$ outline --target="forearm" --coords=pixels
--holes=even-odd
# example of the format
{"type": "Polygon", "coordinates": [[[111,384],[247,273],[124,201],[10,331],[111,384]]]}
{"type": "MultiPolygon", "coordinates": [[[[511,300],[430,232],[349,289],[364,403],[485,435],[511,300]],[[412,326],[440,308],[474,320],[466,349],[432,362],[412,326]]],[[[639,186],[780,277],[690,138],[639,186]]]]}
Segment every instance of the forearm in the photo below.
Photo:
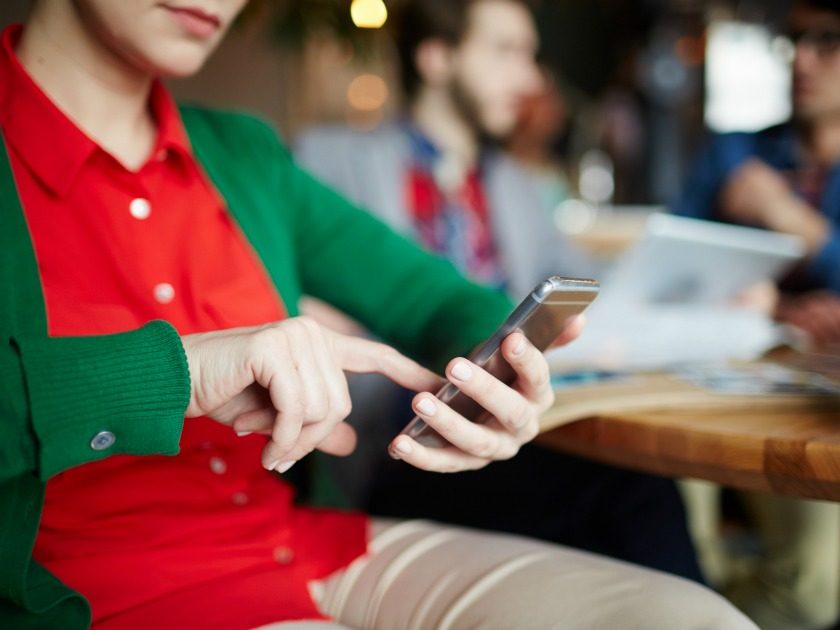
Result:
{"type": "Polygon", "coordinates": [[[831,235],[831,229],[829,221],[817,210],[801,199],[792,194],[781,196],[766,207],[763,214],[765,226],[773,231],[793,235],[802,238],[808,256],[816,256],[825,246],[831,235]]]}

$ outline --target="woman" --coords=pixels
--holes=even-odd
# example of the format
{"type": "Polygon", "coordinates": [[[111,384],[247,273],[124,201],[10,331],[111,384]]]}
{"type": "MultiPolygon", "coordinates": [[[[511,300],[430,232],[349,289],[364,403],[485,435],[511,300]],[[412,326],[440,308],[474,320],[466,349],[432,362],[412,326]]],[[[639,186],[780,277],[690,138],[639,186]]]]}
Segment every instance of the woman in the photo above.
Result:
{"type": "MultiPolygon", "coordinates": [[[[393,444],[407,464],[438,471],[470,469],[510,456],[537,432],[537,417],[552,401],[545,360],[519,333],[507,337],[502,352],[519,375],[515,387],[507,387],[461,357],[449,362],[445,374],[496,417],[487,427],[470,424],[426,393],[439,382],[435,375],[390,347],[333,333],[296,314],[302,290],[337,305],[404,350],[432,362],[459,355],[490,332],[510,307],[503,299],[469,284],[295,168],[269,128],[247,116],[176,107],[155,77],[187,75],[199,69],[245,1],[38,0],[26,26],[5,30],[0,55],[0,120],[5,148],[0,164],[2,286],[7,287],[0,309],[3,437],[0,464],[2,531],[0,624],[25,626],[85,627],[121,628],[153,626],[248,627],[285,620],[331,618],[348,625],[385,627],[495,624],[501,627],[610,623],[648,626],[749,627],[749,623],[715,595],[680,580],[548,545],[420,523],[369,522],[364,516],[295,506],[290,486],[270,470],[284,473],[314,449],[342,455],[354,447],[353,431],[341,422],[349,408],[344,371],[377,371],[419,392],[412,406],[454,446],[432,451],[403,436],[393,444]]],[[[324,494],[323,479],[314,479],[315,494],[324,494]]]]}

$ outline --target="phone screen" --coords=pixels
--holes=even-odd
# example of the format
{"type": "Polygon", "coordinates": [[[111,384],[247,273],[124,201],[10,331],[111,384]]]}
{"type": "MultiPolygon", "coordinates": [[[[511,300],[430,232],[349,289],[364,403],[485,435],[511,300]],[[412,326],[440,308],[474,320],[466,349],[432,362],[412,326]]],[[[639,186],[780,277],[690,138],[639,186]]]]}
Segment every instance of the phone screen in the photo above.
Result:
{"type": "MultiPolygon", "coordinates": [[[[513,383],[515,372],[502,356],[500,349],[501,342],[510,334],[517,330],[521,331],[538,350],[545,351],[556,338],[562,333],[570,318],[582,312],[597,296],[599,285],[597,281],[552,276],[538,285],[514,310],[493,335],[475,349],[468,358],[506,384],[513,383]]],[[[476,423],[487,419],[487,413],[481,406],[459,391],[453,383],[447,383],[437,392],[436,397],[448,405],[457,413],[476,423]]],[[[447,442],[416,415],[400,434],[406,434],[426,446],[441,447],[447,442]]]]}

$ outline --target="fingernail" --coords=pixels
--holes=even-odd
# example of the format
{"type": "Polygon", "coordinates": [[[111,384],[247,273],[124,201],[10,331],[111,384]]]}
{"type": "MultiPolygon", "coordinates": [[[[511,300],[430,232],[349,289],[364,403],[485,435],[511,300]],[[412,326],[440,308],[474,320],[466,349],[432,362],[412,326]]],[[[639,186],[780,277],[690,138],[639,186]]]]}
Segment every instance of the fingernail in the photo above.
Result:
{"type": "Polygon", "coordinates": [[[406,455],[411,454],[413,450],[412,445],[406,440],[399,440],[395,445],[396,450],[400,453],[406,455]]]}
{"type": "Polygon", "coordinates": [[[417,408],[423,415],[430,416],[434,415],[436,412],[436,406],[434,402],[427,398],[422,398],[417,404],[417,408]]]}
{"type": "Polygon", "coordinates": [[[512,353],[514,356],[518,356],[522,355],[525,350],[526,346],[524,338],[521,335],[513,348],[512,353]]]}
{"type": "Polygon", "coordinates": [[[288,461],[278,464],[275,468],[276,471],[281,474],[287,472],[297,461],[288,461]]]}
{"type": "Polygon", "coordinates": [[[274,460],[268,464],[264,464],[264,468],[269,471],[274,470],[276,466],[280,463],[280,459],[279,458],[274,460]]]}
{"type": "Polygon", "coordinates": [[[240,432],[238,431],[236,432],[238,437],[243,437],[249,435],[253,433],[252,431],[244,431],[240,432]]]}
{"type": "Polygon", "coordinates": [[[463,381],[467,381],[471,378],[472,374],[472,369],[464,362],[457,362],[453,367],[451,371],[451,375],[458,380],[463,381]]]}

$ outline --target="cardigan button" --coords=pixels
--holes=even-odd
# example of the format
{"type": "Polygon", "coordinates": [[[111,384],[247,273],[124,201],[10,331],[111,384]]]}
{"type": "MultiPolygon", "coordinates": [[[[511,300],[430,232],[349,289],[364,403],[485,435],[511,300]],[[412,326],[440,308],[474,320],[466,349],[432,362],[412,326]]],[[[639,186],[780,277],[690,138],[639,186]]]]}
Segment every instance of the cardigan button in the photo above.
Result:
{"type": "Polygon", "coordinates": [[[161,283],[156,285],[153,290],[155,300],[161,304],[167,304],[171,303],[175,296],[175,289],[170,283],[161,283]]]}
{"type": "Polygon", "coordinates": [[[209,462],[209,466],[212,472],[218,475],[224,474],[227,470],[227,465],[224,459],[215,456],[210,458],[209,462]]]}
{"type": "Polygon", "coordinates": [[[278,546],[273,551],[273,557],[274,561],[281,565],[288,565],[292,563],[295,555],[293,550],[289,547],[285,546],[278,546]]]}
{"type": "Polygon", "coordinates": [[[134,198],[129,205],[129,212],[135,219],[144,220],[150,216],[151,210],[150,202],[146,199],[142,198],[134,198]]]}
{"type": "Polygon", "coordinates": [[[100,451],[108,449],[115,443],[116,437],[111,431],[100,431],[91,439],[90,446],[93,450],[100,451]]]}

